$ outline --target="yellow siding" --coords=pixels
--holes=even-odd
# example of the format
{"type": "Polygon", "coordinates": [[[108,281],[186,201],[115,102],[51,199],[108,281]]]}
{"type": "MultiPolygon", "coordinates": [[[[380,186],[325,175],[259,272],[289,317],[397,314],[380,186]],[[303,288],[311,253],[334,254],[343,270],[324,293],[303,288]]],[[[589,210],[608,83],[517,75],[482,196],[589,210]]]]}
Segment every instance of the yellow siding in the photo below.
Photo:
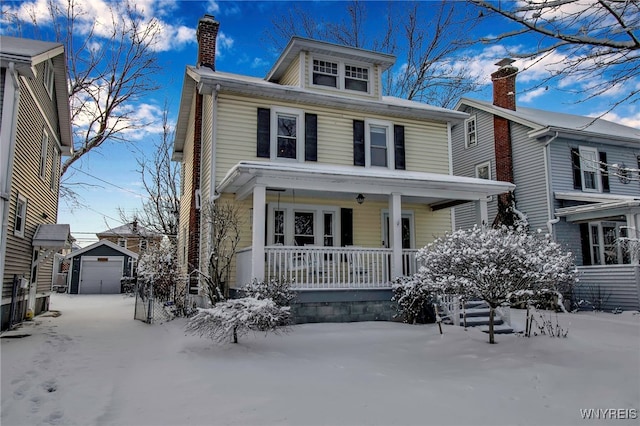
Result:
{"type": "MultiPolygon", "coordinates": [[[[38,88],[42,83],[35,80],[29,80],[29,90],[25,84],[25,80],[21,80],[22,86],[16,131],[16,142],[10,199],[8,227],[5,231],[7,240],[2,298],[11,296],[11,285],[14,274],[31,280],[32,239],[39,224],[51,224],[57,222],[58,194],[58,177],[54,176],[56,183],[51,189],[52,170],[60,170],[53,167],[54,151],[57,151],[56,140],[58,136],[50,131],[32,94],[40,97],[39,104],[53,125],[57,127],[57,118],[53,104],[46,93],[44,87],[38,88]],[[25,225],[24,237],[14,236],[16,206],[18,194],[27,198],[27,213],[25,225]],[[40,177],[40,158],[43,127],[49,136],[46,165],[43,178],[40,177]]],[[[38,296],[50,290],[53,256],[40,264],[37,277],[38,296]]]]}
{"type": "Polygon", "coordinates": [[[188,255],[189,218],[189,214],[192,203],[192,199],[191,195],[193,187],[193,182],[192,178],[193,170],[193,141],[194,133],[193,128],[194,124],[195,96],[190,111],[190,115],[188,121],[188,128],[186,134],[183,151],[182,169],[181,173],[182,175],[180,207],[180,215],[179,222],[180,226],[178,240],[178,256],[180,263],[182,273],[187,275],[188,271],[187,259],[188,255]]]}
{"type": "Polygon", "coordinates": [[[219,182],[234,165],[243,160],[265,160],[256,156],[257,107],[270,108],[276,106],[283,106],[302,109],[306,112],[318,114],[318,163],[341,165],[353,165],[353,120],[375,119],[388,121],[405,126],[405,143],[407,170],[448,174],[448,160],[447,127],[445,123],[400,119],[381,115],[360,113],[353,111],[329,109],[306,105],[278,104],[265,100],[220,94],[219,99],[217,155],[216,162],[216,182],[219,182]]]}
{"type": "MultiPolygon", "coordinates": [[[[353,208],[353,245],[365,248],[379,248],[383,246],[382,213],[388,209],[388,203],[383,201],[366,201],[361,205],[349,200],[333,200],[325,198],[301,197],[281,196],[279,200],[281,204],[318,205],[324,205],[341,208],[353,208]]],[[[415,248],[421,248],[433,241],[435,237],[440,236],[451,229],[450,214],[449,209],[433,212],[425,205],[404,202],[402,206],[403,212],[412,212],[414,217],[415,248]]],[[[225,194],[216,202],[223,203],[235,203],[238,207],[241,226],[241,239],[238,250],[252,246],[251,224],[250,211],[252,204],[251,198],[239,202],[235,200],[233,194],[225,194]]],[[[231,274],[231,286],[235,286],[236,267],[234,258],[231,274]]],[[[267,194],[267,204],[274,204],[278,202],[277,195],[267,194]]]]}
{"type": "Polygon", "coordinates": [[[298,55],[292,62],[278,83],[282,85],[296,86],[300,86],[300,60],[298,55]]]}

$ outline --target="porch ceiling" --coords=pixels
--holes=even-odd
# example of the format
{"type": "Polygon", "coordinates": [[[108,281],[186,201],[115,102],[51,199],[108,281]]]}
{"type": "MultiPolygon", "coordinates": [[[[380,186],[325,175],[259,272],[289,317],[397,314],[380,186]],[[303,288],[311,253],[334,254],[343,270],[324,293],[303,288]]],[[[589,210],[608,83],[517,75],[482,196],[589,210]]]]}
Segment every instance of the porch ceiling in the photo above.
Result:
{"type": "Polygon", "coordinates": [[[238,199],[244,199],[252,193],[255,186],[264,186],[268,189],[278,189],[284,191],[296,190],[296,195],[308,195],[350,199],[361,193],[369,199],[377,199],[386,200],[388,195],[396,193],[410,198],[414,201],[431,205],[433,209],[445,208],[468,201],[483,200],[490,196],[511,191],[516,187],[511,183],[431,173],[399,171],[385,169],[301,163],[248,162],[239,163],[230,170],[217,188],[219,193],[235,193],[238,199]]]}
{"type": "Polygon", "coordinates": [[[624,219],[627,214],[640,214],[640,200],[619,200],[617,201],[603,202],[556,209],[556,216],[566,218],[567,222],[584,222],[594,220],[609,220],[621,218],[624,219]]]}

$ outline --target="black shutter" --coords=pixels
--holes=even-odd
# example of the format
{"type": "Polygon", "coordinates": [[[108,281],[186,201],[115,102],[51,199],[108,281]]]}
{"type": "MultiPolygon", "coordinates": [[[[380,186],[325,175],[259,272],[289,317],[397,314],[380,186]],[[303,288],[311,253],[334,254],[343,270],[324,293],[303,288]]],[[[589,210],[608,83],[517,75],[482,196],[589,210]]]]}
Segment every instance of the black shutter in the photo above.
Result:
{"type": "Polygon", "coordinates": [[[394,125],[394,149],[395,165],[395,169],[400,170],[405,170],[405,143],[404,126],[400,125],[394,125]]]}
{"type": "Polygon", "coordinates": [[[582,189],[581,175],[580,158],[579,152],[578,148],[571,148],[571,156],[573,176],[573,181],[574,189],[582,189]]]}
{"type": "Polygon", "coordinates": [[[353,245],[353,209],[347,208],[341,208],[341,246],[348,246],[353,245]]]}
{"type": "Polygon", "coordinates": [[[605,152],[599,152],[599,156],[601,175],[602,188],[603,192],[610,192],[609,178],[608,171],[607,161],[607,157],[605,152]]]}
{"type": "Polygon", "coordinates": [[[258,108],[257,115],[257,157],[270,158],[270,109],[266,108],[258,108]]]}
{"type": "Polygon", "coordinates": [[[308,113],[305,116],[305,161],[317,161],[317,115],[308,113]]]}
{"type": "Polygon", "coordinates": [[[592,264],[590,248],[589,230],[587,222],[580,224],[580,236],[582,253],[583,261],[583,265],[587,266],[592,264]]]}
{"type": "Polygon", "coordinates": [[[364,121],[360,120],[353,120],[353,128],[354,156],[353,160],[355,166],[365,166],[365,136],[364,121]]]}

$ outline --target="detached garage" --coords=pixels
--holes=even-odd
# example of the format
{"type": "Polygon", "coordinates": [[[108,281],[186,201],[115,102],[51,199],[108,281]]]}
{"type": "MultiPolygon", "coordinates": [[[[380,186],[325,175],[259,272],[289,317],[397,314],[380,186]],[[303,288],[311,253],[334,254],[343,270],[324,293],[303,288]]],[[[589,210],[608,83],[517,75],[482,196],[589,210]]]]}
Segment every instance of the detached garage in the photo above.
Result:
{"type": "Polygon", "coordinates": [[[101,240],[96,243],[71,253],[67,257],[71,262],[71,272],[69,280],[69,294],[114,294],[121,293],[121,279],[125,276],[131,276],[138,255],[107,240],[101,240]]]}

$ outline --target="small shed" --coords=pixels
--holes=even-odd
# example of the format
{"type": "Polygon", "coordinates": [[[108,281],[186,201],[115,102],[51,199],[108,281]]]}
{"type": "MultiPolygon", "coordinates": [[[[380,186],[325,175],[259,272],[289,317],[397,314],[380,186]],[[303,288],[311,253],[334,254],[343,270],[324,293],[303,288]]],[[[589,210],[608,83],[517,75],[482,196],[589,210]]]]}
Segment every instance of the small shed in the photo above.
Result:
{"type": "Polygon", "coordinates": [[[108,240],[101,240],[93,244],[73,252],[65,257],[70,260],[69,294],[116,294],[121,293],[121,278],[133,275],[134,265],[138,258],[137,254],[108,240]]]}

